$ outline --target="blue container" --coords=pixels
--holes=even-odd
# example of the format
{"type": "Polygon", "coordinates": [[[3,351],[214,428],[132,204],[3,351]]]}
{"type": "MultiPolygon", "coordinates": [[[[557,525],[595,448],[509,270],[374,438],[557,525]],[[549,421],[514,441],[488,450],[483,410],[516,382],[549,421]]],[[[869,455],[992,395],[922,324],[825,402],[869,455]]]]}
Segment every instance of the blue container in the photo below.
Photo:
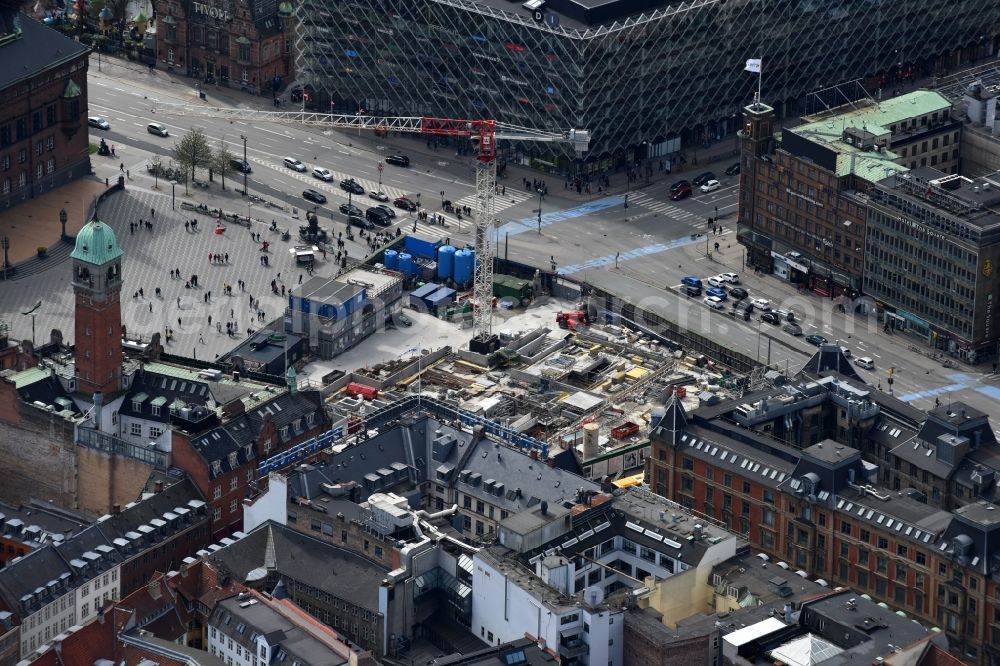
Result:
{"type": "Polygon", "coordinates": [[[454,259],[457,249],[450,245],[446,245],[438,248],[438,255],[437,278],[443,280],[451,279],[454,269],[454,259]]]}
{"type": "Polygon", "coordinates": [[[474,259],[474,253],[467,249],[463,249],[456,252],[454,256],[454,265],[453,278],[456,283],[462,285],[466,285],[470,283],[473,277],[474,259]]]}
{"type": "Polygon", "coordinates": [[[397,269],[405,276],[410,276],[414,274],[414,267],[411,254],[406,253],[402,253],[398,255],[398,262],[397,269]]]}
{"type": "Polygon", "coordinates": [[[439,239],[423,238],[413,235],[406,235],[404,242],[404,250],[414,256],[433,259],[437,256],[437,249],[443,242],[439,239]]]}
{"type": "Polygon", "coordinates": [[[384,264],[386,269],[393,270],[397,270],[398,264],[398,252],[394,250],[387,250],[384,254],[384,264]]]}

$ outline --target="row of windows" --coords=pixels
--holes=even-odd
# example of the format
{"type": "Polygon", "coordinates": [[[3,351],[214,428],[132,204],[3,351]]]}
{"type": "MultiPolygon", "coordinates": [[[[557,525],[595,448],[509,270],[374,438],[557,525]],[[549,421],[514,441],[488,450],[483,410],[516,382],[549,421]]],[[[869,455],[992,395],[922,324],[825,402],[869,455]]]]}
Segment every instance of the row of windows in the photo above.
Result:
{"type": "MultiPolygon", "coordinates": [[[[0,193],[6,194],[28,188],[28,171],[22,171],[17,177],[16,183],[9,177],[5,177],[0,183],[0,193]]],[[[54,173],[56,169],[56,162],[54,158],[50,158],[44,163],[40,162],[36,164],[35,173],[35,179],[42,179],[45,175],[54,173]]]]}
{"type": "Polygon", "coordinates": [[[0,148],[8,146],[15,142],[21,141],[56,124],[58,122],[56,104],[52,103],[45,108],[44,112],[40,110],[32,112],[29,124],[29,116],[25,115],[5,124],[0,127],[0,148]]]}

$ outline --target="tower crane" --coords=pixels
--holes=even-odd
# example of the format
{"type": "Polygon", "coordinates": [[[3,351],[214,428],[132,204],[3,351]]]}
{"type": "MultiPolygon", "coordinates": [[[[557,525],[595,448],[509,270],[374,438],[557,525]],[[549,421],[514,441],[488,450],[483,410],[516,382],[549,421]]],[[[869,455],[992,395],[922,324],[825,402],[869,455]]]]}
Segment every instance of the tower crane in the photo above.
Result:
{"type": "Polygon", "coordinates": [[[589,130],[541,130],[517,126],[493,120],[466,120],[413,116],[394,117],[353,114],[330,114],[304,111],[270,111],[164,103],[160,102],[154,109],[163,113],[221,118],[233,121],[269,122],[315,126],[324,128],[370,130],[383,135],[388,132],[399,132],[437,136],[465,137],[477,143],[475,227],[475,258],[473,296],[473,337],[469,348],[480,353],[490,353],[498,349],[498,341],[492,330],[493,263],[491,230],[501,222],[495,214],[496,172],[495,141],[500,140],[551,142],[567,142],[572,144],[577,155],[585,152],[589,144],[589,130]]]}

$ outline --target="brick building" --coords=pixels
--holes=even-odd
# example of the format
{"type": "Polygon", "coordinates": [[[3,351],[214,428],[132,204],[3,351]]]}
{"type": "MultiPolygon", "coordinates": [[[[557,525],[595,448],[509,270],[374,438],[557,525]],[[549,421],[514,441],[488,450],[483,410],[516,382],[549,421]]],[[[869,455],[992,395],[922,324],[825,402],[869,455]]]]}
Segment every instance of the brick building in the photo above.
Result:
{"type": "Polygon", "coordinates": [[[956,173],[959,165],[960,122],[951,116],[951,103],[937,92],[919,90],[877,103],[867,100],[817,116],[803,118],[804,124],[775,133],[773,108],[759,102],[744,108],[744,129],[740,132],[742,169],[738,237],[747,250],[748,263],[825,296],[858,295],[863,289],[867,207],[852,194],[870,189],[874,183],[894,173],[905,172],[908,168],[929,164],[956,173]]]}
{"type": "Polygon", "coordinates": [[[154,4],[157,20],[156,43],[156,62],[159,67],[179,70],[206,83],[236,87],[257,94],[278,90],[283,83],[294,78],[293,42],[294,38],[293,9],[289,3],[266,0],[240,3],[229,0],[208,0],[192,2],[177,0],[159,0],[154,4]]]}
{"type": "Polygon", "coordinates": [[[273,395],[265,391],[263,396],[253,395],[226,403],[221,420],[216,412],[205,407],[197,407],[172,417],[173,424],[171,450],[172,464],[188,473],[208,499],[214,539],[227,536],[242,527],[243,501],[257,483],[260,461],[319,434],[328,425],[319,391],[295,391],[273,395]]]}
{"type": "Polygon", "coordinates": [[[87,118],[87,47],[36,21],[18,13],[12,4],[7,3],[0,11],[0,58],[5,64],[0,70],[0,209],[8,208],[89,173],[87,118]]]}
{"type": "MultiPolygon", "coordinates": [[[[734,530],[777,561],[776,566],[835,586],[844,585],[943,630],[962,659],[978,664],[995,663],[1000,642],[1000,509],[995,508],[1000,451],[986,416],[958,403],[925,415],[842,374],[816,380],[805,377],[790,385],[686,413],[678,399],[672,399],[653,431],[647,477],[652,489],[711,520],[734,530]]],[[[812,367],[828,367],[831,362],[813,358],[812,367]]],[[[823,348],[817,356],[834,352],[823,348]]]]}
{"type": "Polygon", "coordinates": [[[21,556],[49,542],[60,542],[92,524],[93,520],[80,513],[60,508],[52,503],[32,499],[30,503],[17,506],[11,506],[0,503],[0,569],[8,562],[21,556]]]}

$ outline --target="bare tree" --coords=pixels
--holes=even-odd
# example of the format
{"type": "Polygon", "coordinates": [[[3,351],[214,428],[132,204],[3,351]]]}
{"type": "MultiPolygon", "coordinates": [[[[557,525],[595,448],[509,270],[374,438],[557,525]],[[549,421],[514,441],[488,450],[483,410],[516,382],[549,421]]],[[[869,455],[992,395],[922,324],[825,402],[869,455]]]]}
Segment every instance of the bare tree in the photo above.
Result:
{"type": "MultiPolygon", "coordinates": [[[[184,169],[185,173],[190,173],[190,180],[195,180],[195,172],[197,168],[209,168],[212,163],[212,152],[203,128],[191,128],[174,146],[174,155],[179,165],[184,169]]],[[[187,183],[188,179],[185,179],[185,192],[187,193],[187,183]]]]}
{"type": "Polygon", "coordinates": [[[158,189],[158,177],[163,168],[163,162],[162,157],[158,154],[154,154],[151,158],[149,163],[151,169],[154,174],[154,189],[158,189]]]}
{"type": "Polygon", "coordinates": [[[221,180],[222,189],[225,190],[225,177],[226,173],[232,170],[232,161],[236,158],[235,154],[230,151],[227,146],[224,139],[220,139],[218,147],[213,154],[212,167],[215,171],[219,173],[221,180]]]}

